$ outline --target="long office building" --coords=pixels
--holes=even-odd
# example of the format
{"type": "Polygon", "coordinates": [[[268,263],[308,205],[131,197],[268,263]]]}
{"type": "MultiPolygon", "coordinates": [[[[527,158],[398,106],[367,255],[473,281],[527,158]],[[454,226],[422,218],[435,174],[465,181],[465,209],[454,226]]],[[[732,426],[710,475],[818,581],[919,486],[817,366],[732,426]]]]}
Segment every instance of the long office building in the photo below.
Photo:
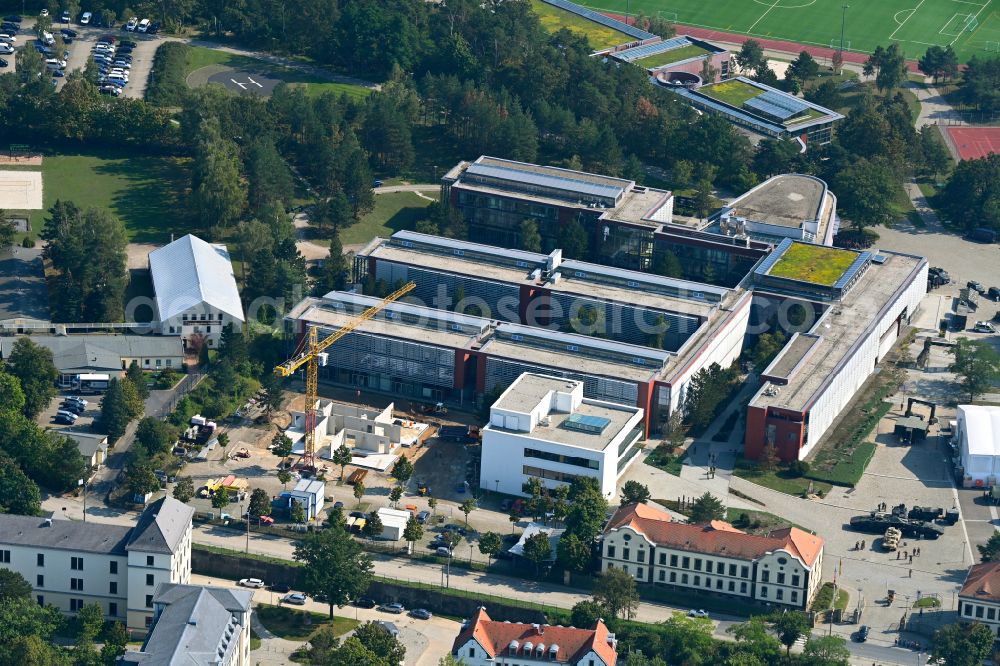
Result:
{"type": "MultiPolygon", "coordinates": [[[[728,367],[740,353],[750,311],[750,293],[741,289],[730,290],[578,262],[561,262],[558,249],[547,255],[507,250],[404,232],[386,242],[376,241],[358,255],[356,268],[362,282],[377,282],[385,289],[401,281],[415,281],[414,303],[393,303],[338,342],[338,350],[321,370],[321,378],[337,384],[362,387],[420,399],[468,406],[511,385],[522,373],[531,372],[582,381],[586,397],[644,409],[646,431],[657,432],[683,398],[692,374],[714,363],[728,367]],[[468,298],[466,314],[447,309],[468,298]],[[580,315],[597,313],[596,322],[580,315]],[[640,330],[651,323],[651,332],[640,330]]],[[[319,327],[321,335],[335,332],[379,298],[333,291],[321,298],[306,298],[286,316],[286,333],[296,339],[311,325],[319,327]]]]}
{"type": "Polygon", "coordinates": [[[861,252],[808,245],[787,239],[756,268],[753,276],[755,295],[791,299],[808,305],[815,316],[805,332],[794,334],[780,353],[761,374],[761,387],[749,403],[745,445],[748,458],[757,458],[765,446],[772,445],[784,461],[802,459],[809,454],[893,346],[917,310],[926,291],[928,262],[921,257],[879,250],[861,252]]]}

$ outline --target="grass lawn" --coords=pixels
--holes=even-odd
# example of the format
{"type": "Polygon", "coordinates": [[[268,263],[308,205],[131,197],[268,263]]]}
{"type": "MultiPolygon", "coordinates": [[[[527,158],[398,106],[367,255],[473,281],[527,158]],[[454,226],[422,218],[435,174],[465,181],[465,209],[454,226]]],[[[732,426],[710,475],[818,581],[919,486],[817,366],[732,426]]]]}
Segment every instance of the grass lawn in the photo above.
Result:
{"type": "Polygon", "coordinates": [[[792,279],[831,287],[852,264],[859,254],[851,251],[802,243],[793,243],[778,260],[768,273],[772,276],[792,279]]]}
{"type": "MultiPolygon", "coordinates": [[[[649,16],[659,15],[678,23],[765,38],[785,40],[829,48],[840,43],[842,16],[844,20],[845,49],[869,54],[876,46],[898,41],[908,58],[916,59],[931,45],[945,46],[952,43],[963,63],[973,54],[986,55],[986,49],[1000,42],[1000,0],[981,0],[967,5],[949,0],[880,0],[876,2],[853,3],[845,12],[840,0],[814,0],[808,3],[797,0],[780,0],[764,3],[745,0],[717,0],[711,3],[699,0],[605,0],[580,0],[588,6],[613,13],[642,13],[649,16]],[[977,14],[978,26],[964,30],[966,16],[977,14]]],[[[683,35],[682,25],[677,31],[683,35]]]]}
{"type": "Polygon", "coordinates": [[[28,211],[35,237],[41,229],[48,210],[57,200],[70,200],[83,209],[94,206],[108,209],[125,222],[131,242],[168,242],[172,232],[179,236],[192,230],[183,212],[182,196],[190,182],[189,159],[108,151],[94,151],[80,154],[45,156],[41,170],[43,174],[43,210],[28,211]]]}
{"type": "MultiPolygon", "coordinates": [[[[375,207],[357,223],[341,231],[341,243],[346,244],[364,243],[376,236],[387,237],[400,230],[413,228],[418,220],[424,218],[424,209],[433,202],[412,192],[398,192],[376,195],[375,200],[375,207]]],[[[422,193],[435,199],[437,195],[433,193],[422,193]]]]}
{"type": "Polygon", "coordinates": [[[746,462],[740,462],[733,473],[749,481],[768,488],[791,495],[800,496],[809,489],[811,483],[814,492],[821,492],[825,495],[833,487],[829,483],[811,480],[791,473],[786,470],[779,469],[771,471],[766,471],[746,462]]]}
{"type": "Polygon", "coordinates": [[[687,452],[686,450],[681,451],[678,455],[668,453],[666,449],[662,449],[658,447],[645,459],[646,464],[653,466],[675,476],[679,477],[683,466],[683,462],[687,452]]]}
{"type": "Polygon", "coordinates": [[[539,16],[540,22],[546,30],[553,33],[562,28],[566,28],[572,32],[586,37],[591,46],[595,49],[603,49],[636,40],[632,37],[612,28],[604,26],[571,12],[546,3],[541,0],[532,0],[532,10],[539,16]]]}
{"type": "Polygon", "coordinates": [[[261,639],[252,628],[250,634],[250,650],[252,651],[260,649],[261,645],[261,639]]]}
{"type": "Polygon", "coordinates": [[[261,73],[290,84],[303,87],[308,96],[318,96],[330,92],[340,95],[345,93],[351,98],[365,98],[371,91],[366,87],[350,84],[333,82],[310,76],[306,73],[298,70],[280,67],[264,61],[209,48],[192,46],[189,51],[185,77],[198,70],[210,65],[219,65],[261,73]]]}
{"type": "Polygon", "coordinates": [[[697,91],[707,96],[740,109],[746,101],[763,93],[764,91],[746,82],[735,79],[734,79],[702,87],[697,91]]]}
{"type": "Polygon", "coordinates": [[[689,44],[684,46],[634,61],[634,64],[647,69],[659,67],[702,55],[710,53],[706,49],[694,44],[689,44]]]}
{"type": "Polygon", "coordinates": [[[256,611],[261,624],[276,636],[291,640],[307,640],[321,628],[331,626],[337,635],[342,635],[352,630],[360,624],[357,620],[338,616],[331,621],[326,614],[294,609],[284,606],[272,606],[263,604],[258,606],[256,611]]]}
{"type": "Polygon", "coordinates": [[[939,598],[930,596],[926,596],[916,600],[913,604],[913,608],[936,608],[941,606],[941,602],[939,598]]]}
{"type": "MultiPolygon", "coordinates": [[[[794,523],[774,514],[768,512],[755,510],[729,508],[723,517],[725,521],[731,523],[734,527],[750,534],[764,535],[773,530],[791,526],[796,527],[810,533],[815,534],[815,531],[794,523]]],[[[654,499],[655,502],[671,510],[676,511],[685,515],[689,515],[688,510],[680,510],[678,500],[654,499]]]]}

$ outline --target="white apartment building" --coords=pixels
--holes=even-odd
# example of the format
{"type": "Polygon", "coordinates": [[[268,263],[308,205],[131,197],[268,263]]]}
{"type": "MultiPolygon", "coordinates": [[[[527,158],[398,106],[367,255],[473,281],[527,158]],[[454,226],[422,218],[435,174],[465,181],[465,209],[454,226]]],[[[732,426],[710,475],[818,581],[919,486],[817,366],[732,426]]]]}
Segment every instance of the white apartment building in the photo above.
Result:
{"type": "Polygon", "coordinates": [[[989,627],[994,634],[1000,641],[1000,562],[985,562],[971,567],[959,594],[959,602],[958,611],[959,621],[966,622],[977,622],[989,627]]]}
{"type": "Polygon", "coordinates": [[[252,591],[246,590],[190,585],[161,584],[156,590],[153,601],[153,618],[149,633],[140,649],[127,652],[119,662],[124,666],[250,666],[250,624],[252,591]]]}
{"type": "Polygon", "coordinates": [[[38,604],[51,605],[66,613],[76,612],[85,605],[99,603],[108,619],[122,621],[130,628],[141,629],[148,627],[153,615],[153,594],[159,583],[189,583],[191,568],[191,521],[194,510],[169,496],[150,504],[140,516],[135,527],[4,514],[0,514],[0,565],[21,574],[33,587],[38,604]]]}
{"type": "Polygon", "coordinates": [[[570,482],[577,476],[589,476],[597,479],[603,494],[610,499],[615,496],[618,479],[637,457],[639,441],[644,437],[643,409],[584,397],[584,381],[525,373],[512,383],[492,406],[489,424],[482,430],[481,488],[525,497],[524,486],[531,477],[539,478],[544,486],[551,489],[570,482]]]}
{"type": "Polygon", "coordinates": [[[605,528],[601,545],[601,571],[617,567],[632,575],[638,582],[697,590],[704,593],[740,598],[765,604],[806,609],[820,585],[822,577],[823,539],[794,527],[773,531],[765,536],[747,534],[722,521],[696,525],[674,522],[669,514],[644,504],[620,506],[605,528]]]}
{"type": "Polygon", "coordinates": [[[148,254],[149,268],[155,293],[156,318],[162,335],[177,335],[181,337],[183,346],[187,348],[204,340],[209,347],[218,346],[223,327],[231,322],[237,330],[242,328],[245,318],[229,254],[225,245],[212,244],[189,234],[148,254]]]}
{"type": "Polygon", "coordinates": [[[484,608],[480,607],[471,621],[465,624],[454,642],[451,654],[469,666],[494,666],[502,664],[510,666],[532,666],[537,663],[558,664],[569,666],[613,666],[617,663],[616,638],[599,619],[592,629],[535,624],[493,621],[484,608]]]}

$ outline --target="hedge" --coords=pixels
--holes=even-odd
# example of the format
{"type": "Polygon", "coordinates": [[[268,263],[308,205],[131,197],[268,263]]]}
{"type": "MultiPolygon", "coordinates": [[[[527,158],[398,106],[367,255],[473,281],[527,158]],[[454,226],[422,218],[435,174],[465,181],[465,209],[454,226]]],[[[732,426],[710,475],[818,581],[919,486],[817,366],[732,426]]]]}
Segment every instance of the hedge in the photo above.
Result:
{"type": "Polygon", "coordinates": [[[146,100],[153,104],[160,106],[178,106],[182,104],[187,93],[186,76],[187,61],[190,48],[187,44],[176,42],[166,42],[157,48],[149,78],[149,82],[146,92],[146,100]]]}

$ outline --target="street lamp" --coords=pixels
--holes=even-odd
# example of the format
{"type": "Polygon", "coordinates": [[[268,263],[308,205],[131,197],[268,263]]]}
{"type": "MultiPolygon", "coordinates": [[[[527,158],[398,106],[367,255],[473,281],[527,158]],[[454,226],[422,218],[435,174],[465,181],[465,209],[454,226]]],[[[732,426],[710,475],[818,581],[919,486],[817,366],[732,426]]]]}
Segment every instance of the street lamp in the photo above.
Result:
{"type": "Polygon", "coordinates": [[[499,493],[498,492],[498,488],[500,480],[496,478],[495,483],[495,492],[499,493]]]}

